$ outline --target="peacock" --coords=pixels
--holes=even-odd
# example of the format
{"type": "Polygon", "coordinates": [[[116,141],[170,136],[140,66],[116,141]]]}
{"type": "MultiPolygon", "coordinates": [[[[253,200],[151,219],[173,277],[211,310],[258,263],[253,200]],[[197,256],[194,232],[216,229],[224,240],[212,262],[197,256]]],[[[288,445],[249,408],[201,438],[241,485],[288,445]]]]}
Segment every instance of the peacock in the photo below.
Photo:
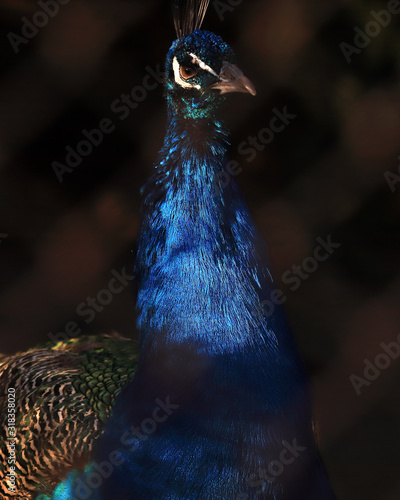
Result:
{"type": "Polygon", "coordinates": [[[221,105],[232,92],[256,95],[255,87],[239,68],[232,48],[217,35],[201,29],[209,0],[173,0],[173,11],[177,37],[167,54],[165,89],[168,113],[165,138],[151,177],[142,189],[142,211],[135,270],[137,287],[138,341],[140,350],[133,378],[125,384],[115,401],[102,433],[96,441],[88,463],[73,460],[68,465],[75,469],[54,489],[43,481],[38,499],[67,500],[332,500],[334,496],[315,443],[309,382],[301,357],[282,310],[278,305],[271,315],[263,307],[275,287],[269,270],[266,247],[234,178],[225,183],[221,174],[226,166],[230,132],[220,118],[221,105]]]}
{"type": "Polygon", "coordinates": [[[100,436],[115,399],[121,389],[134,375],[138,353],[137,343],[116,334],[111,334],[84,336],[41,345],[24,352],[9,356],[3,356],[0,360],[0,498],[24,500],[34,498],[44,488],[54,487],[75,467],[83,467],[88,463],[95,440],[100,436]]]}

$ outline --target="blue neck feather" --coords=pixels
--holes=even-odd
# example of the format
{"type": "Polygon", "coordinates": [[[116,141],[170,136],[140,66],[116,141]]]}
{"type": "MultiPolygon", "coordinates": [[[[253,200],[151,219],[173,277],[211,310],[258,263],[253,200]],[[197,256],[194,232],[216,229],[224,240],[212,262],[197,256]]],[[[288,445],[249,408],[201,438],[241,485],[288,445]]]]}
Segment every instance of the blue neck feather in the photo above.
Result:
{"type": "Polygon", "coordinates": [[[264,345],[272,352],[276,351],[278,339],[273,330],[272,320],[266,320],[261,303],[269,288],[269,274],[258,257],[261,241],[238,189],[233,180],[225,188],[220,181],[225,164],[228,144],[227,134],[220,122],[207,119],[180,119],[170,113],[168,130],[155,174],[145,188],[141,232],[137,262],[139,285],[138,305],[139,315],[138,323],[143,349],[150,340],[152,345],[163,343],[199,342],[209,353],[232,352],[245,349],[250,345],[264,345]]]}

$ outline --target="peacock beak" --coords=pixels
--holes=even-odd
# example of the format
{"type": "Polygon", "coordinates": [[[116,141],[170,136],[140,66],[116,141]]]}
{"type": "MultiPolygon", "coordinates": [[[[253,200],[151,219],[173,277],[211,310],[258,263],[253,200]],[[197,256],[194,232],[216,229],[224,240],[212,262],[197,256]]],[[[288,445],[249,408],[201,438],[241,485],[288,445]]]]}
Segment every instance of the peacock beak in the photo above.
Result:
{"type": "Polygon", "coordinates": [[[256,90],[252,82],[248,78],[244,76],[243,72],[235,65],[228,62],[224,62],[219,75],[219,81],[210,87],[212,89],[219,89],[221,94],[232,92],[238,92],[249,93],[254,96],[256,95],[256,90]]]}

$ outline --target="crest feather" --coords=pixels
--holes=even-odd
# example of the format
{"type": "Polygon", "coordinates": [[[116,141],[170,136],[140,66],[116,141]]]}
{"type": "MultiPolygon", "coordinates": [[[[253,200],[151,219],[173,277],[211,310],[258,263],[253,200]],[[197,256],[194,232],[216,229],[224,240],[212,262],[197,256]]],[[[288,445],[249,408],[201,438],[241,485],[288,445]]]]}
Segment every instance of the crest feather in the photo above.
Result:
{"type": "Polygon", "coordinates": [[[210,0],[172,0],[173,11],[173,15],[176,33],[178,38],[180,38],[195,31],[195,30],[200,29],[206,13],[210,0]]]}

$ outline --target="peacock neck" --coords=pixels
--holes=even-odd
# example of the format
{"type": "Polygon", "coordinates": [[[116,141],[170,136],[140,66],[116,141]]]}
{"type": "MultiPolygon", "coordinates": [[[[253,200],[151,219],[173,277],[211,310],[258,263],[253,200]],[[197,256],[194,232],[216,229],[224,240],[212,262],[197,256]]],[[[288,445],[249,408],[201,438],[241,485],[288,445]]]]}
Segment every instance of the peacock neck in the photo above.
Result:
{"type": "Polygon", "coordinates": [[[223,185],[220,175],[225,166],[229,135],[221,122],[210,118],[193,120],[179,118],[170,113],[166,137],[154,175],[144,188],[143,215],[136,270],[139,282],[138,307],[138,325],[143,349],[149,341],[152,346],[156,344],[181,344],[187,342],[213,352],[235,351],[252,342],[273,343],[277,340],[271,330],[267,327],[260,297],[261,290],[268,274],[259,261],[256,249],[258,236],[245,204],[234,182],[223,185]]]}
{"type": "Polygon", "coordinates": [[[211,182],[215,183],[218,174],[224,166],[229,145],[229,133],[224,123],[211,114],[197,118],[185,118],[185,114],[176,114],[173,109],[169,108],[166,134],[160,156],[160,160],[155,169],[173,168],[176,179],[180,186],[188,181],[188,175],[194,176],[204,187],[211,182]]]}

